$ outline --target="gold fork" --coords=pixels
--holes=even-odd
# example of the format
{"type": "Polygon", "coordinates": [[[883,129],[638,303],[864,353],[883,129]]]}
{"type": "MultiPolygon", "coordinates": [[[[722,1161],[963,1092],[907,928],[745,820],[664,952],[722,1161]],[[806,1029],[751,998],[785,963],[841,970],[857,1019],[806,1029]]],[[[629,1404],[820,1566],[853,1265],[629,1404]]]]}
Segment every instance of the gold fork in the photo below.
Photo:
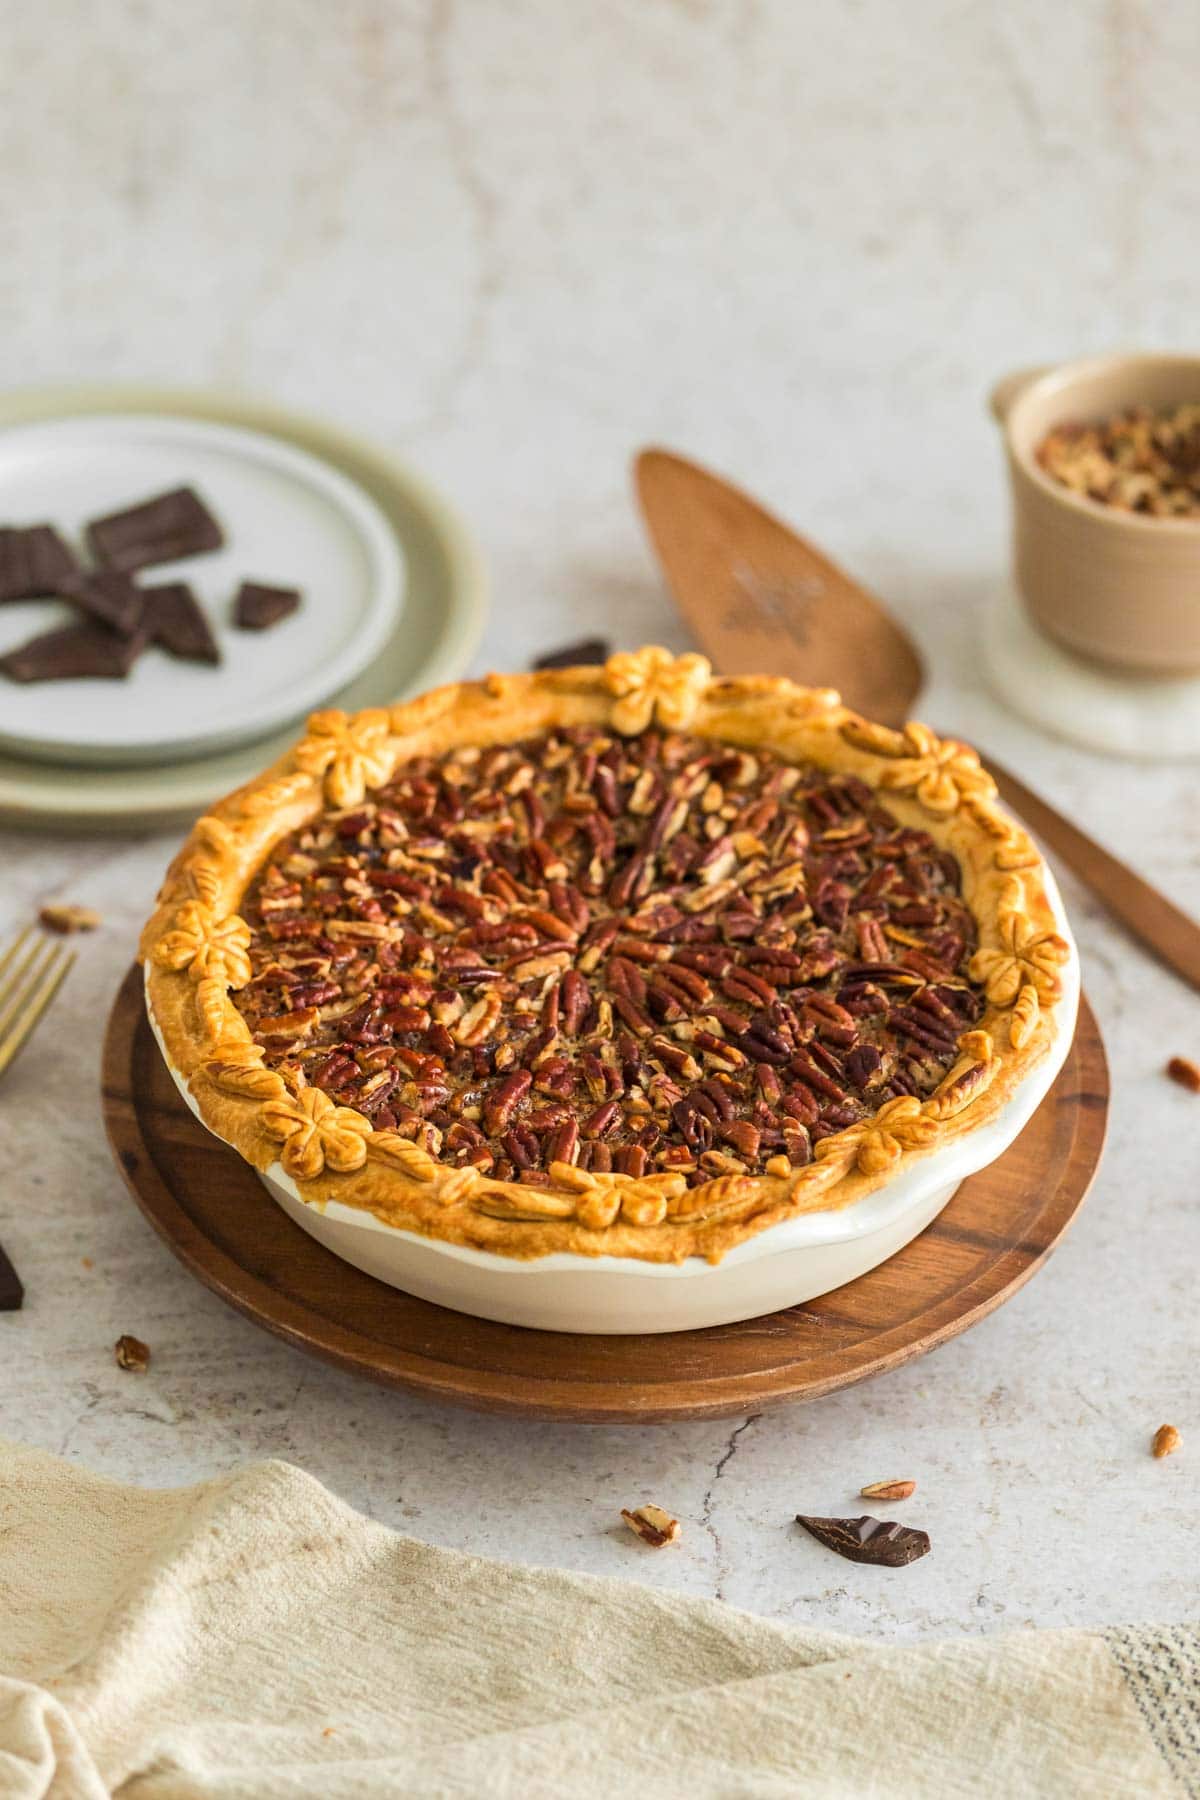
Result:
{"type": "Polygon", "coordinates": [[[4,1074],[27,1041],[54,998],[77,957],[58,944],[40,936],[28,943],[33,927],[26,927],[0,957],[0,1078],[4,1074]]]}

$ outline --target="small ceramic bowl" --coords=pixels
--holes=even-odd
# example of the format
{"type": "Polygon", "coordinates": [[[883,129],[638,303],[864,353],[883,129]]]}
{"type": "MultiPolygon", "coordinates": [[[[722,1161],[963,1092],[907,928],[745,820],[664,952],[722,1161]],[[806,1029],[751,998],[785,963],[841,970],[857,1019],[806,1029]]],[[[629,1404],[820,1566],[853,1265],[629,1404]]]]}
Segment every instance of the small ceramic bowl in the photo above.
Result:
{"type": "Polygon", "coordinates": [[[992,390],[991,407],[1003,430],[1012,489],[1014,577],[1020,596],[1039,629],[1071,650],[1123,671],[1168,676],[1200,671],[1200,519],[1154,517],[1117,510],[1075,494],[1045,473],[1036,461],[1036,448],[1052,428],[1067,422],[1097,421],[1138,405],[1160,410],[1200,400],[1200,355],[1113,354],[1009,374],[992,390]]]}
{"type": "MultiPolygon", "coordinates": [[[[1050,1052],[992,1121],[919,1159],[882,1188],[845,1208],[806,1213],[772,1227],[736,1246],[716,1264],[693,1256],[676,1265],[561,1253],[526,1261],[446,1243],[385,1224],[367,1212],[331,1201],[321,1208],[307,1202],[277,1162],[261,1175],[268,1192],[298,1225],[341,1258],[390,1285],[445,1307],[503,1323],[573,1333],[648,1334],[723,1325],[797,1305],[857,1278],[899,1251],[937,1217],[963,1180],[1002,1156],[1029,1122],[1062,1068],[1073,1038],[1080,985],[1077,952],[1065,966],[1061,1029],[1050,1052]]],[[[1059,932],[1073,944],[1060,895],[1048,869],[1043,877],[1059,932]]],[[[168,1056],[147,999],[150,1021],[170,1072],[188,1106],[196,1112],[187,1084],[168,1056]]]]}

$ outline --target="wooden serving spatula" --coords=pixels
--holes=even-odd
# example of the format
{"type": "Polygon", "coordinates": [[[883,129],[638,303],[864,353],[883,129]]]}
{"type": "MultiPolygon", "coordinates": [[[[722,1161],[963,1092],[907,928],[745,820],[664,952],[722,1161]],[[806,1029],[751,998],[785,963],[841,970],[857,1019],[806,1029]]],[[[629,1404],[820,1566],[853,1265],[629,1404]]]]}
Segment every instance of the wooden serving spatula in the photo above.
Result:
{"type": "MultiPolygon", "coordinates": [[[[851,707],[885,724],[900,725],[909,717],[924,675],[917,647],[881,604],[820,552],[734,486],[681,456],[656,448],[642,451],[635,460],[636,485],[645,522],[675,601],[720,674],[778,673],[807,685],[836,687],[851,707]]],[[[1200,926],[1013,776],[984,755],[1004,801],[1140,941],[1193,987],[1200,988],[1200,926]]]]}

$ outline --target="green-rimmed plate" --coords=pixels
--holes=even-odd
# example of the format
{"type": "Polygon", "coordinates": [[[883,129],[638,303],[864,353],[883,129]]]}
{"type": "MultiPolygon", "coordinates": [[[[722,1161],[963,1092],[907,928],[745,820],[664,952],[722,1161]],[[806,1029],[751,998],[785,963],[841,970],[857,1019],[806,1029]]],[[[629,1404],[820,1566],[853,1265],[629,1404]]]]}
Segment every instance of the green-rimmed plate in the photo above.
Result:
{"type": "MultiPolygon", "coordinates": [[[[478,644],[486,615],[487,580],[477,547],[451,508],[418,477],[383,451],[328,425],[246,398],[216,391],[163,389],[130,383],[19,391],[0,397],[0,431],[31,422],[103,414],[152,414],[207,421],[270,435],[319,459],[360,487],[382,512],[403,549],[408,586],[402,618],[368,669],[325,702],[352,708],[388,702],[456,677],[468,664],[478,644]]],[[[47,827],[80,826],[107,828],[165,822],[199,810],[276,758],[296,734],[293,727],[217,755],[160,765],[110,768],[56,765],[0,754],[0,820],[47,827]]]]}

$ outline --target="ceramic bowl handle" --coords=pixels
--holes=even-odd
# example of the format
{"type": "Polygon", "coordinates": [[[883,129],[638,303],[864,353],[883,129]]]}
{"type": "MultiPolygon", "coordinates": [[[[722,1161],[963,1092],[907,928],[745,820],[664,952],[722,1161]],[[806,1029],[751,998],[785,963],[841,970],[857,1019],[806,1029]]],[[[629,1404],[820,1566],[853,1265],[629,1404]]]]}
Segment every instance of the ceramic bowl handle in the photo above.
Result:
{"type": "Polygon", "coordinates": [[[1013,404],[1030,384],[1046,373],[1051,365],[1037,365],[1017,370],[1000,379],[992,389],[987,400],[993,416],[999,424],[1004,425],[1013,404]]]}

